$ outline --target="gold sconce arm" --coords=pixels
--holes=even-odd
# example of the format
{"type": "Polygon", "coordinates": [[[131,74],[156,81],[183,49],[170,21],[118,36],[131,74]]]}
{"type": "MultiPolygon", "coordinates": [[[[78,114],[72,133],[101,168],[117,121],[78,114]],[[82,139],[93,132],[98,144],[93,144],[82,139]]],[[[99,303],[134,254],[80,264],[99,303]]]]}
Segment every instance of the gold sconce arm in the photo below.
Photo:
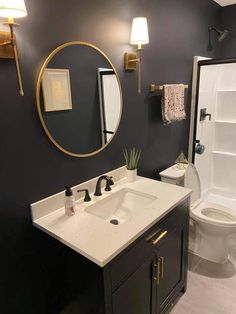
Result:
{"type": "Polygon", "coordinates": [[[11,41],[5,41],[7,42],[0,43],[0,48],[2,46],[6,46],[11,44],[11,41]]]}
{"type": "Polygon", "coordinates": [[[135,58],[137,59],[132,59],[128,61],[130,62],[141,62],[141,59],[139,58],[135,58]]]}
{"type": "Polygon", "coordinates": [[[0,42],[1,40],[0,47],[0,58],[9,59],[14,59],[15,61],[16,70],[19,93],[22,96],[24,96],[24,92],[23,87],[21,73],[19,61],[19,56],[17,48],[16,39],[14,33],[14,26],[18,26],[18,24],[14,23],[14,21],[9,19],[8,23],[5,23],[5,25],[8,25],[10,29],[10,32],[0,32],[0,42]]]}
{"type": "Polygon", "coordinates": [[[140,54],[141,48],[139,49],[137,49],[137,54],[139,62],[138,60],[137,65],[137,73],[138,77],[137,75],[138,83],[138,93],[140,96],[141,92],[141,59],[140,54]]]}

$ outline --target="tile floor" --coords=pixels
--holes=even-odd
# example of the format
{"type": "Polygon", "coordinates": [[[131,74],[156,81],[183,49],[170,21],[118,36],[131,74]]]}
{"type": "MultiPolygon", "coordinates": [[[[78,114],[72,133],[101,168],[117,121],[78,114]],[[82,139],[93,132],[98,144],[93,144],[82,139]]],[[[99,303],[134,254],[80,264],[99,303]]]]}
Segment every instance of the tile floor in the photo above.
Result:
{"type": "Polygon", "coordinates": [[[204,260],[194,255],[190,254],[189,259],[188,288],[185,294],[178,302],[170,314],[236,314],[236,266],[235,259],[233,262],[229,261],[225,264],[221,265],[204,260]]]}

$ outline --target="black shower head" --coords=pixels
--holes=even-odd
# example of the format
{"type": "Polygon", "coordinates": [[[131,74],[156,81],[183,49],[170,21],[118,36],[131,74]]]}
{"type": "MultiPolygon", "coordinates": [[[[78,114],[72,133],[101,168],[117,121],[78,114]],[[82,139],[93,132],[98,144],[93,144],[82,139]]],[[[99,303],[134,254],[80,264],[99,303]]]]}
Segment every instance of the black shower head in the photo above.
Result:
{"type": "Polygon", "coordinates": [[[216,28],[212,26],[208,28],[210,34],[212,32],[210,31],[214,31],[218,34],[219,38],[218,36],[218,42],[222,42],[229,34],[229,30],[225,30],[223,31],[216,28]]]}

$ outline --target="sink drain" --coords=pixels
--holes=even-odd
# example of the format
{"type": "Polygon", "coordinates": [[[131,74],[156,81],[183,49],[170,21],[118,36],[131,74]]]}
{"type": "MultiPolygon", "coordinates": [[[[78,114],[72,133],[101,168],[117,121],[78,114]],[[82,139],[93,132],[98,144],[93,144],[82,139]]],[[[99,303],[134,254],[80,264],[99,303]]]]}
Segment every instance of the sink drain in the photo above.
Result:
{"type": "Polygon", "coordinates": [[[119,223],[120,222],[116,219],[112,219],[111,221],[110,219],[110,223],[114,225],[118,225],[119,223]]]}

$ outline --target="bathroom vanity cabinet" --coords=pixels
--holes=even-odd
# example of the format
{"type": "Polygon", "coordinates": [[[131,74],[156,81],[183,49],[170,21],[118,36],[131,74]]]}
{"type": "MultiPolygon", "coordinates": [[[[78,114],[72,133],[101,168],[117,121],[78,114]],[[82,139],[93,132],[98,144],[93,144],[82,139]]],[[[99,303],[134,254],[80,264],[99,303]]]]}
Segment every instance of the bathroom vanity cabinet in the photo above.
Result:
{"type": "Polygon", "coordinates": [[[185,292],[187,279],[188,228],[189,215],[188,202],[186,201],[175,208],[160,221],[137,240],[116,258],[103,268],[104,280],[106,314],[152,314],[165,313],[170,309],[181,294],[185,292]]]}
{"type": "MultiPolygon", "coordinates": [[[[64,193],[60,193],[30,205],[32,209],[33,225],[67,246],[59,246],[62,257],[61,263],[55,256],[49,278],[56,278],[60,274],[60,288],[52,291],[53,296],[49,300],[54,300],[49,310],[49,314],[76,314],[158,314],[167,313],[178,298],[186,289],[187,273],[188,234],[189,212],[189,198],[191,194],[191,190],[142,177],[131,183],[127,182],[123,175],[126,169],[120,168],[108,174],[116,178],[120,172],[122,177],[117,180],[111,191],[104,193],[99,198],[95,198],[90,202],[84,202],[83,199],[77,201],[75,216],[65,217],[63,205],[64,193]],[[110,224],[110,208],[117,205],[117,200],[124,202],[124,216],[119,225],[110,224]],[[109,212],[108,219],[100,213],[109,212]]],[[[93,192],[97,181],[96,178],[73,188],[75,190],[89,188],[93,192]]]]}

